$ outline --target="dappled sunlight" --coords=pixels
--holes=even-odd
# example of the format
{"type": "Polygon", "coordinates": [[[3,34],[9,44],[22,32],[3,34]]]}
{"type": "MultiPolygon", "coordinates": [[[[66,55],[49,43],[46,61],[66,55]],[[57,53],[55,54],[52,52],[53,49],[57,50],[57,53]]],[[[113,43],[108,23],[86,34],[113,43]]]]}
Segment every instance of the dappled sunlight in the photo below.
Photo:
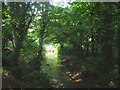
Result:
{"type": "Polygon", "coordinates": [[[52,55],[57,56],[58,54],[58,48],[57,50],[58,46],[59,45],[47,44],[45,46],[44,44],[45,50],[45,54],[47,57],[51,55],[54,56],[52,55]]]}
{"type": "Polygon", "coordinates": [[[67,72],[66,73],[69,77],[66,79],[77,83],[82,81],[81,77],[80,79],[81,72],[77,72],[75,75],[75,73],[67,72]]]}
{"type": "MultiPolygon", "coordinates": [[[[51,0],[51,2],[49,2],[55,6],[58,6],[63,8],[71,6],[67,3],[69,2],[65,0],[51,0]]],[[[68,1],[70,2],[72,0],[68,1]]]]}
{"type": "Polygon", "coordinates": [[[71,78],[67,78],[67,80],[73,80],[71,78]]]}
{"type": "Polygon", "coordinates": [[[79,72],[74,75],[75,78],[79,76],[81,73],[79,73],[79,72]]]}
{"type": "Polygon", "coordinates": [[[81,79],[77,79],[79,80],[75,80],[74,82],[81,82],[83,80],[81,79]]]}
{"type": "Polygon", "coordinates": [[[46,45],[44,46],[45,48],[45,60],[42,61],[42,65],[41,67],[43,72],[47,74],[51,79],[50,80],[52,84],[52,86],[56,88],[60,88],[69,87],[69,84],[72,84],[77,83],[83,81],[81,80],[83,79],[79,78],[81,74],[82,73],[78,72],[73,73],[69,71],[68,70],[65,65],[61,64],[61,60],[58,56],[57,47],[57,45],[55,46],[51,44],[46,45]]]}
{"type": "Polygon", "coordinates": [[[66,72],[66,74],[70,74],[70,72],[66,72]]]}
{"type": "Polygon", "coordinates": [[[75,0],[51,0],[48,2],[34,2],[34,0],[31,0],[31,2],[9,2],[9,0],[3,0],[6,1],[1,3],[2,7],[2,27],[3,31],[2,38],[2,67],[0,70],[0,75],[2,75],[3,82],[2,83],[3,88],[17,88],[21,87],[30,88],[75,88],[108,87],[118,87],[118,83],[119,78],[118,69],[119,68],[118,61],[118,53],[119,51],[117,46],[119,25],[118,26],[119,20],[119,6],[119,2],[111,4],[102,2],[103,3],[83,2],[74,2],[75,0]]]}
{"type": "Polygon", "coordinates": [[[69,74],[69,76],[72,76],[72,74],[69,74]]]}
{"type": "Polygon", "coordinates": [[[49,75],[52,79],[50,80],[53,80],[54,83],[58,81],[56,80],[59,80],[60,77],[62,72],[61,69],[61,68],[63,65],[62,66],[61,61],[58,57],[58,53],[57,48],[59,46],[51,44],[46,44],[48,45],[44,45],[45,49],[45,60],[42,61],[42,65],[41,68],[42,66],[42,71],[48,74],[48,77],[49,75]]]}
{"type": "Polygon", "coordinates": [[[54,79],[52,79],[50,80],[54,83],[58,82],[58,80],[54,79]]]}

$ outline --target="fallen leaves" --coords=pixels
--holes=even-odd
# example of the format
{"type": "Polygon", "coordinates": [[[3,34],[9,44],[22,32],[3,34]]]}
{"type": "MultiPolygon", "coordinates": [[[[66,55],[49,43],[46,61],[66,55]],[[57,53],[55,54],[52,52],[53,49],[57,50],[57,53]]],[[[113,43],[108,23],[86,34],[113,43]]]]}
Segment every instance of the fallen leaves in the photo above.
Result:
{"type": "Polygon", "coordinates": [[[70,72],[66,72],[66,75],[67,73],[70,77],[67,79],[77,83],[82,81],[82,79],[80,79],[81,72],[75,73],[77,74],[73,74],[70,72]]]}
{"type": "Polygon", "coordinates": [[[83,79],[78,79],[73,82],[81,82],[82,80],[83,79]]]}

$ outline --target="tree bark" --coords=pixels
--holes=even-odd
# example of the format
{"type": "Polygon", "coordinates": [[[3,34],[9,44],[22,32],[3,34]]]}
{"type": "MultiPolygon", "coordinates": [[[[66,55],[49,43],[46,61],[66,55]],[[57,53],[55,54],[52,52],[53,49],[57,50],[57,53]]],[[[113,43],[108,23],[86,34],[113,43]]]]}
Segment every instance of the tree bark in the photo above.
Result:
{"type": "Polygon", "coordinates": [[[48,15],[48,2],[44,2],[42,5],[42,13],[41,11],[42,15],[42,22],[39,36],[39,45],[38,56],[39,60],[43,59],[42,53],[43,51],[43,43],[45,32],[45,31],[48,21],[46,18],[48,15]]]}

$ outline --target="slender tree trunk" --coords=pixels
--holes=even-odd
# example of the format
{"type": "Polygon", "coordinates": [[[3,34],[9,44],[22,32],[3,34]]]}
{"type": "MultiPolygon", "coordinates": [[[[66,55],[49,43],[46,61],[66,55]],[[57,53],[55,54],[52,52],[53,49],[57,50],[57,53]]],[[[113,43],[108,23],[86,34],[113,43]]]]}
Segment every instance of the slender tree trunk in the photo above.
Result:
{"type": "Polygon", "coordinates": [[[43,27],[40,31],[39,42],[39,49],[38,54],[39,60],[43,59],[42,55],[43,47],[43,41],[44,37],[43,39],[44,33],[44,29],[43,27]]]}
{"type": "Polygon", "coordinates": [[[19,56],[20,56],[20,52],[22,45],[22,40],[18,34],[17,30],[16,32],[15,30],[13,33],[13,48],[12,59],[11,57],[12,61],[16,62],[13,64],[17,65],[19,56]]]}
{"type": "Polygon", "coordinates": [[[39,60],[42,60],[43,58],[42,54],[43,50],[43,43],[45,31],[48,21],[46,18],[48,15],[48,4],[50,3],[46,2],[43,2],[42,5],[42,12],[41,10],[42,16],[42,22],[39,36],[39,47],[38,56],[39,60]]]}
{"type": "MultiPolygon", "coordinates": [[[[91,52],[94,57],[95,46],[94,37],[94,35],[92,35],[91,38],[91,52]]],[[[92,32],[93,34],[93,29],[92,28],[92,32]]]]}
{"type": "Polygon", "coordinates": [[[87,40],[86,49],[86,54],[88,57],[89,51],[89,45],[87,40]]]}
{"type": "Polygon", "coordinates": [[[61,43],[60,44],[61,51],[63,51],[64,45],[65,44],[61,43]]]}

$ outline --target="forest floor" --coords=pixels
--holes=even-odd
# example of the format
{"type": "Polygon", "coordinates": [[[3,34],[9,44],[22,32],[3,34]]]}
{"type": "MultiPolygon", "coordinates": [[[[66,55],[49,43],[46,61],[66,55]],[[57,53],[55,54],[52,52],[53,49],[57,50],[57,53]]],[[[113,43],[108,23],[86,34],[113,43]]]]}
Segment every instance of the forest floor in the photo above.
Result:
{"type": "Polygon", "coordinates": [[[59,55],[59,57],[58,58],[53,56],[53,55],[50,56],[46,56],[48,57],[44,60],[42,65],[43,71],[44,72],[49,76],[51,80],[50,79],[52,87],[57,88],[101,88],[106,87],[100,83],[96,78],[92,77],[92,75],[88,73],[84,73],[80,67],[85,65],[89,65],[90,64],[85,61],[85,62],[81,59],[75,56],[69,55],[59,55]]]}
{"type": "MultiPolygon", "coordinates": [[[[62,58],[62,63],[64,66],[65,64],[68,69],[70,71],[65,73],[68,75],[68,80],[74,82],[76,85],[77,86],[72,88],[101,88],[106,87],[97,81],[99,80],[95,80],[97,79],[91,77],[91,75],[87,74],[82,75],[84,74],[79,70],[80,68],[80,66],[78,62],[86,64],[91,64],[86,62],[85,63],[82,59],[80,62],[80,59],[78,57],[69,55],[63,55],[59,56],[62,58]]],[[[75,86],[74,84],[73,86],[75,86]]]]}
{"type": "MultiPolygon", "coordinates": [[[[52,82],[51,84],[53,88],[106,88],[106,86],[101,82],[99,82],[100,78],[96,78],[97,74],[93,75],[95,74],[88,73],[84,73],[84,68],[82,70],[81,67],[85,66],[85,67],[88,66],[92,68],[93,67],[95,67],[95,65],[94,63],[90,63],[83,60],[78,57],[69,55],[60,55],[58,59],[58,57],[54,57],[52,54],[51,56],[47,58],[47,59],[42,62],[43,63],[41,68],[43,69],[44,73],[46,73],[50,78],[48,79],[52,82]]],[[[3,87],[11,88],[15,87],[13,88],[23,88],[28,86],[25,85],[30,85],[27,87],[33,86],[34,88],[36,85],[40,88],[44,87],[39,86],[39,85],[44,82],[42,82],[38,80],[35,80],[34,83],[32,82],[25,83],[22,81],[18,79],[14,78],[8,74],[7,76],[7,73],[3,73],[3,78],[2,78],[3,83],[3,87]],[[38,86],[37,84],[38,82],[38,86]]],[[[94,72],[98,72],[100,71],[96,71],[94,72]]],[[[45,83],[47,84],[46,80],[45,83]]]]}

